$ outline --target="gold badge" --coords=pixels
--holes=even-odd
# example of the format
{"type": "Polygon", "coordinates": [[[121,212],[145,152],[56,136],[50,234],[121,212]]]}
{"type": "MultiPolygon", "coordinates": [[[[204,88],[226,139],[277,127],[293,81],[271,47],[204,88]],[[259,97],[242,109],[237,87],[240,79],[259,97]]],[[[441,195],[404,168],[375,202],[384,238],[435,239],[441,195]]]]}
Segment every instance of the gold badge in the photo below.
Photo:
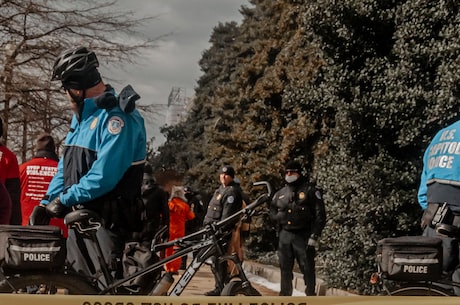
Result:
{"type": "Polygon", "coordinates": [[[304,192],[300,192],[298,195],[298,198],[302,200],[303,199],[305,198],[305,193],[304,192]]]}
{"type": "Polygon", "coordinates": [[[220,200],[222,196],[221,194],[218,194],[216,198],[218,200],[220,200]]]}
{"type": "Polygon", "coordinates": [[[92,130],[96,128],[98,121],[98,117],[97,117],[91,122],[90,126],[90,130],[92,130]]]}

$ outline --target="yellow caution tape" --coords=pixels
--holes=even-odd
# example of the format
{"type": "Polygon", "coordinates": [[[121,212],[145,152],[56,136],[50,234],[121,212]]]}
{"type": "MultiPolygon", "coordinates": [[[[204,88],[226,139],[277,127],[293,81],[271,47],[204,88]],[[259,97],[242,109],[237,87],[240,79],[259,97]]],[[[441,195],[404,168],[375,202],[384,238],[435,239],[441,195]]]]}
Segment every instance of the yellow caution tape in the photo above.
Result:
{"type": "Polygon", "coordinates": [[[0,294],[0,304],[3,305],[353,305],[357,304],[362,305],[431,305],[435,304],[450,305],[459,305],[459,299],[455,298],[441,297],[415,297],[409,296],[403,297],[381,296],[351,296],[339,297],[335,296],[303,297],[260,296],[248,297],[241,296],[229,297],[187,296],[172,297],[164,296],[102,296],[80,295],[76,296],[64,295],[26,295],[0,294]]]}

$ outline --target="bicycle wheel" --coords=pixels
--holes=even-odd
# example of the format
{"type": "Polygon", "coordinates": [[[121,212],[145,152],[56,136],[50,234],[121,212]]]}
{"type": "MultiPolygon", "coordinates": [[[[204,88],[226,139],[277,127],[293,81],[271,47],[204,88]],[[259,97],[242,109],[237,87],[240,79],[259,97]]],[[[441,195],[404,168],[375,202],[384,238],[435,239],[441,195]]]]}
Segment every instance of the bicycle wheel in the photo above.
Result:
{"type": "Polygon", "coordinates": [[[221,293],[221,296],[235,296],[239,295],[250,296],[261,296],[261,294],[254,288],[250,285],[246,286],[248,287],[243,287],[243,282],[241,281],[231,281],[225,285],[221,293]]]}
{"type": "Polygon", "coordinates": [[[11,277],[7,280],[0,281],[0,293],[36,294],[58,294],[81,295],[97,294],[97,291],[90,285],[79,278],[71,275],[63,274],[47,274],[33,274],[21,275],[18,277],[11,277]]]}
{"type": "Polygon", "coordinates": [[[394,290],[390,292],[390,296],[454,296],[453,292],[443,288],[436,285],[424,284],[410,284],[409,286],[401,287],[394,290]]]}

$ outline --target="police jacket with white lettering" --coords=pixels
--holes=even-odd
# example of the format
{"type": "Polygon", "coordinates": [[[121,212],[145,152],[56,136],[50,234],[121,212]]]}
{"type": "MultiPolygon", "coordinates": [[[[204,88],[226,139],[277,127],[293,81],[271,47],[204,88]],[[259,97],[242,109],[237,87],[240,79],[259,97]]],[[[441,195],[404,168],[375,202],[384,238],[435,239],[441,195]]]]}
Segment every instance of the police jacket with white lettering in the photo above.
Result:
{"type": "Polygon", "coordinates": [[[293,183],[287,185],[274,194],[270,206],[270,218],[278,224],[279,228],[289,231],[297,231],[308,232],[312,235],[316,235],[316,237],[320,235],[325,225],[326,217],[324,204],[320,190],[310,185],[302,175],[298,180],[293,183]]]}
{"type": "Polygon", "coordinates": [[[426,209],[428,202],[442,203],[446,202],[457,207],[455,210],[460,210],[460,120],[439,131],[435,136],[425,151],[423,161],[424,163],[418,195],[418,201],[422,209],[426,209]]]}
{"type": "MultiPolygon", "coordinates": [[[[71,206],[91,201],[104,196],[111,198],[123,198],[132,199],[140,196],[144,162],[146,155],[146,133],[143,119],[136,109],[129,113],[122,111],[119,106],[108,109],[102,109],[97,106],[94,98],[85,98],[83,108],[79,116],[74,114],[65,142],[63,156],[59,161],[57,173],[50,183],[47,194],[41,203],[47,204],[59,195],[62,203],[67,206],[71,206]]],[[[112,88],[107,85],[107,90],[115,94],[112,88]]]]}
{"type": "Polygon", "coordinates": [[[215,192],[208,205],[208,207],[203,223],[205,225],[218,221],[222,220],[241,210],[242,206],[242,192],[239,186],[233,182],[226,186],[221,185],[215,192]]]}

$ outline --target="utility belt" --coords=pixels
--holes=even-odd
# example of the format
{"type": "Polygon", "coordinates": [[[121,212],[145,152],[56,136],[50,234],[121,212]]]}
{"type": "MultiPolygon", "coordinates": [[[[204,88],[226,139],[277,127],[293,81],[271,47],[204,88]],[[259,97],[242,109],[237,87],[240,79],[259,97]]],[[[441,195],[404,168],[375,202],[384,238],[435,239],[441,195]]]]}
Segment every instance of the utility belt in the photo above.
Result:
{"type": "Polygon", "coordinates": [[[282,230],[295,234],[303,234],[308,231],[311,231],[307,228],[303,227],[294,227],[287,225],[282,225],[281,228],[282,230]]]}
{"type": "Polygon", "coordinates": [[[423,229],[427,226],[429,226],[434,229],[435,229],[438,234],[450,237],[456,238],[460,237],[460,215],[455,215],[449,207],[448,202],[442,203],[429,203],[422,217],[422,222],[421,224],[423,229]]]}

